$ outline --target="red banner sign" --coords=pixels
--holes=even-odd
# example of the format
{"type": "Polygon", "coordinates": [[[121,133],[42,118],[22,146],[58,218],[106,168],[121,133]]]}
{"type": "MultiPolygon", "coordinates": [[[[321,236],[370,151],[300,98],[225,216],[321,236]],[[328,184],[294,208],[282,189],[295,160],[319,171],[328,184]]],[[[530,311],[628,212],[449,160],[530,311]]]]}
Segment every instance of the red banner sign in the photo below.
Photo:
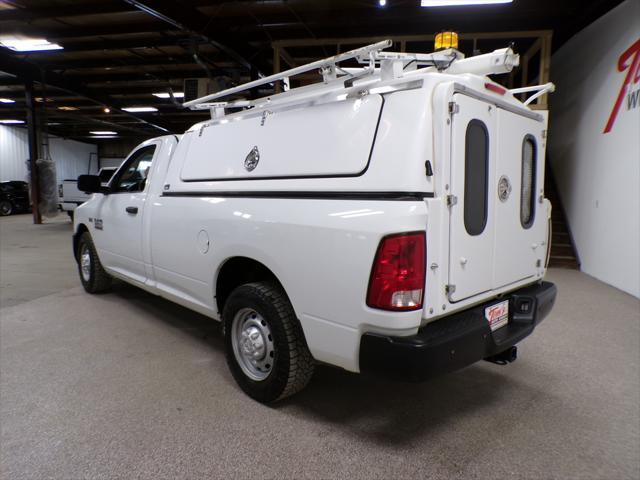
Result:
{"type": "Polygon", "coordinates": [[[622,53],[618,60],[617,68],[619,72],[627,72],[617,98],[606,125],[603,133],[611,132],[625,97],[627,97],[627,109],[630,110],[636,108],[640,105],[640,89],[633,91],[632,86],[640,83],[640,39],[639,39],[629,47],[626,51],[622,53]]]}

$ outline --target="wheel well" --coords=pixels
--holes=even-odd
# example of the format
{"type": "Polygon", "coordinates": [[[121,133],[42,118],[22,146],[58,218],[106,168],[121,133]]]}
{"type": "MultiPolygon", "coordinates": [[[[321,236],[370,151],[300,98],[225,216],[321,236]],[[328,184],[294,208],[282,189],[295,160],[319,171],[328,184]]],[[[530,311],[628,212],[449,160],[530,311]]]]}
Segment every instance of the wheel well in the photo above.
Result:
{"type": "Polygon", "coordinates": [[[80,224],[77,229],[73,236],[73,254],[77,261],[77,257],[78,245],[81,235],[85,232],[88,232],[88,228],[83,224],[80,224]]]}
{"type": "Polygon", "coordinates": [[[275,275],[263,264],[255,260],[245,257],[235,257],[226,261],[221,268],[217,278],[215,295],[218,309],[221,315],[223,310],[225,303],[232,291],[239,286],[248,283],[259,281],[272,281],[282,288],[281,284],[275,275]]]}

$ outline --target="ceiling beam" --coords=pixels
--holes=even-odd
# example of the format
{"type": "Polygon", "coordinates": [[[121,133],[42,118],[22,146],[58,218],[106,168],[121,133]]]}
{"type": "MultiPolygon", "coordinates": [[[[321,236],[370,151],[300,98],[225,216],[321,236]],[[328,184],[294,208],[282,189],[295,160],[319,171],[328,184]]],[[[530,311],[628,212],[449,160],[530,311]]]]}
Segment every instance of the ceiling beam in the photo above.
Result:
{"type": "Polygon", "coordinates": [[[260,76],[264,76],[257,64],[250,59],[256,52],[252,47],[239,41],[235,41],[233,47],[219,41],[203,33],[211,19],[194,8],[183,3],[165,2],[154,0],[123,0],[123,1],[160,20],[178,29],[189,33],[195,37],[212,45],[220,50],[249,71],[256,71],[260,76]]]}
{"type": "Polygon", "coordinates": [[[47,112],[47,119],[51,120],[56,118],[60,118],[74,120],[81,120],[88,129],[90,128],[88,124],[100,125],[106,127],[115,128],[132,132],[143,135],[152,136],[155,134],[153,131],[141,129],[136,127],[132,127],[113,121],[98,118],[94,115],[85,115],[75,112],[64,112],[56,111],[51,113],[47,112]]]}
{"type": "Polygon", "coordinates": [[[171,30],[167,25],[156,21],[148,21],[136,23],[104,24],[87,26],[67,26],[51,28],[21,23],[13,27],[4,27],[3,29],[5,34],[20,34],[32,36],[43,36],[49,40],[61,43],[64,47],[65,40],[73,38],[94,37],[102,37],[119,36],[125,34],[156,33],[171,30]]]}
{"type": "MultiPolygon", "coordinates": [[[[52,114],[58,114],[62,115],[71,114],[75,112],[91,114],[94,118],[104,118],[106,119],[120,117],[124,120],[129,120],[126,112],[122,113],[117,110],[113,110],[109,113],[103,113],[102,108],[97,105],[83,105],[76,102],[58,101],[60,102],[51,102],[47,101],[45,109],[52,114]],[[59,108],[65,106],[74,107],[76,110],[68,112],[59,108]]],[[[154,98],[143,104],[157,108],[159,114],[184,115],[200,115],[199,111],[193,111],[182,108],[181,104],[178,106],[167,99],[163,100],[154,98]]],[[[0,105],[1,112],[18,113],[23,110],[23,106],[16,104],[0,105]]],[[[43,109],[42,102],[35,102],[39,109],[43,109]]],[[[41,93],[36,91],[33,96],[38,97],[41,93]]],[[[204,115],[209,115],[208,111],[204,110],[204,115]]]]}
{"type": "MultiPolygon", "coordinates": [[[[167,83],[166,82],[174,79],[182,81],[183,78],[207,77],[200,65],[192,64],[173,64],[166,66],[153,66],[155,67],[116,66],[104,68],[94,68],[89,70],[70,68],[66,69],[62,68],[48,68],[48,66],[42,66],[47,71],[55,71],[70,79],[79,79],[87,84],[91,83],[117,81],[128,82],[151,81],[167,83]]],[[[217,76],[231,75],[232,69],[223,69],[211,66],[208,70],[217,76]]]]}
{"type": "Polygon", "coordinates": [[[0,51],[0,70],[14,75],[24,81],[33,81],[46,84],[73,94],[80,95],[101,105],[108,106],[113,109],[117,109],[124,114],[136,119],[138,121],[164,133],[170,133],[168,129],[162,126],[130,113],[122,111],[119,102],[106,95],[88,88],[83,84],[63,77],[57,74],[49,72],[43,80],[39,67],[32,63],[27,61],[18,59],[7,53],[0,51]]]}
{"type": "MultiPolygon", "coordinates": [[[[137,56],[104,57],[99,59],[53,59],[48,62],[38,60],[38,64],[51,70],[64,70],[69,69],[78,70],[104,68],[108,68],[112,69],[138,67],[142,66],[149,67],[177,68],[178,66],[191,65],[201,68],[195,61],[193,57],[188,55],[169,55],[137,56]]],[[[216,67],[227,68],[237,67],[237,63],[226,60],[219,60],[215,59],[209,59],[211,64],[216,67]]]]}
{"type": "Polygon", "coordinates": [[[29,22],[40,19],[59,18],[63,18],[90,15],[105,14],[125,12],[136,12],[125,4],[115,2],[109,3],[86,3],[74,2],[74,4],[69,6],[60,6],[39,8],[35,7],[10,9],[0,11],[0,22],[8,21],[29,22]]]}
{"type": "MultiPolygon", "coordinates": [[[[159,91],[167,87],[167,82],[158,83],[158,82],[140,84],[130,83],[115,82],[111,83],[101,84],[98,88],[102,91],[107,92],[112,101],[118,96],[127,95],[129,94],[136,95],[150,94],[159,91]]],[[[183,83],[181,79],[169,81],[169,85],[175,90],[178,89],[182,89],[183,83]]]]}
{"type": "Polygon", "coordinates": [[[164,84],[168,81],[174,79],[182,81],[183,78],[188,78],[205,77],[202,73],[202,69],[192,70],[183,69],[179,71],[159,71],[149,72],[141,71],[137,73],[121,73],[116,70],[92,72],[80,72],[74,75],[64,75],[64,78],[73,79],[80,79],[86,84],[106,82],[127,82],[146,81],[164,84]]]}
{"type": "MultiPolygon", "coordinates": [[[[139,49],[153,49],[169,47],[179,47],[181,42],[188,41],[188,37],[183,36],[161,36],[154,34],[155,35],[122,40],[115,39],[107,40],[99,40],[93,39],[80,41],[76,40],[64,42],[64,53],[71,53],[80,52],[103,51],[134,50],[139,49]]],[[[47,58],[51,56],[51,52],[35,52],[29,54],[29,58],[47,58]]]]}
{"type": "Polygon", "coordinates": [[[1,78],[0,79],[0,86],[16,86],[18,85],[23,86],[24,84],[25,83],[16,77],[3,77],[1,78]]]}

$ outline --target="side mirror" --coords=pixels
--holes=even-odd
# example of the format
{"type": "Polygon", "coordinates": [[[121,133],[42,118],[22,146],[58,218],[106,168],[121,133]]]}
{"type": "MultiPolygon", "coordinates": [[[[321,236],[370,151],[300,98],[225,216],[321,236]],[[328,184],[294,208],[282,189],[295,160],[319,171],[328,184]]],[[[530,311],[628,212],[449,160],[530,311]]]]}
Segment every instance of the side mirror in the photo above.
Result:
{"type": "Polygon", "coordinates": [[[101,185],[101,180],[99,176],[95,175],[79,175],[77,182],[77,188],[81,191],[87,193],[106,193],[107,189],[101,185]]]}

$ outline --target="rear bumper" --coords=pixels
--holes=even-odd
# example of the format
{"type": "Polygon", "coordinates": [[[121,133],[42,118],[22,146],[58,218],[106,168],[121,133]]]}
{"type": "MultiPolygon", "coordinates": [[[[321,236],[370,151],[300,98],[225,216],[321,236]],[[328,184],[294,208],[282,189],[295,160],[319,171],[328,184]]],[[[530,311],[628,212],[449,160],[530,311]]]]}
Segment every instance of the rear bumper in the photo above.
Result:
{"type": "Polygon", "coordinates": [[[513,346],[532,333],[536,325],[547,316],[554,304],[557,293],[557,287],[548,281],[540,283],[518,290],[502,297],[431,323],[420,329],[416,335],[405,337],[394,337],[365,332],[361,339],[360,350],[360,369],[362,373],[373,373],[402,380],[417,381],[462,368],[483,359],[504,351],[513,346]],[[484,314],[484,308],[505,299],[509,300],[509,323],[492,333],[484,314]]]}

